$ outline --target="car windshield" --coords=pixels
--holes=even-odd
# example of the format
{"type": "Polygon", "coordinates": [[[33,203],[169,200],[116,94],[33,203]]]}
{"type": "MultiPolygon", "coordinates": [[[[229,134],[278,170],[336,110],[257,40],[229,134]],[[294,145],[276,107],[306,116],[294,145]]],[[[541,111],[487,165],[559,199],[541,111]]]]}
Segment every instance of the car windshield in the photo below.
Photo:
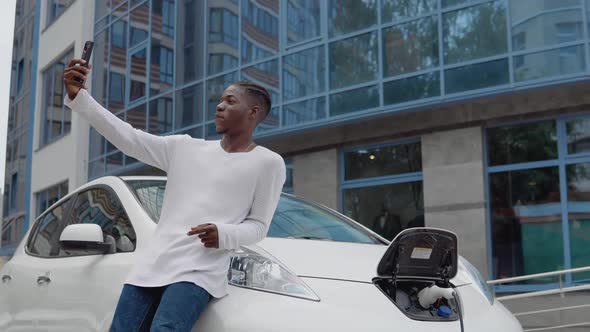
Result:
{"type": "MultiPolygon", "coordinates": [[[[383,244],[384,242],[362,227],[346,217],[334,211],[289,195],[282,195],[267,235],[268,237],[283,238],[309,239],[374,244],[383,244]]],[[[153,221],[157,223],[159,219],[167,180],[127,180],[126,182],[129,186],[146,212],[150,215],[153,221]]]]}

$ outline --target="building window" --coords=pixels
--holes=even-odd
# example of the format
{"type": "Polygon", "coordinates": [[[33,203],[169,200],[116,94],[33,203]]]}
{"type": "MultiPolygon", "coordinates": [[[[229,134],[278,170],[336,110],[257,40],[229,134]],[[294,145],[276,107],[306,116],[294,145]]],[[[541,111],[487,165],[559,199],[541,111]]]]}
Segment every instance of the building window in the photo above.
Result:
{"type": "Polygon", "coordinates": [[[111,30],[111,45],[115,47],[126,49],[127,45],[127,24],[124,20],[120,20],[112,25],[111,30]]]}
{"type": "Polygon", "coordinates": [[[64,69],[69,61],[73,56],[73,49],[47,68],[43,73],[43,91],[42,114],[43,123],[41,127],[40,146],[43,146],[69,133],[71,125],[71,110],[63,104],[64,94],[64,87],[62,75],[64,69]]]}
{"type": "Polygon", "coordinates": [[[405,1],[393,0],[382,0],[382,9],[381,7],[382,22],[388,22],[397,21],[422,15],[436,10],[437,6],[438,0],[405,1]]]}
{"type": "Polygon", "coordinates": [[[18,173],[14,173],[12,176],[11,180],[9,204],[9,211],[13,213],[16,209],[17,203],[18,183],[18,173]]]}
{"type": "Polygon", "coordinates": [[[586,70],[586,56],[583,41],[584,14],[582,8],[577,1],[542,2],[531,0],[524,0],[520,1],[511,1],[511,14],[513,50],[518,51],[531,51],[531,53],[523,54],[513,57],[514,81],[528,81],[566,75],[576,75],[586,70]],[[577,41],[578,45],[571,45],[577,41]],[[543,52],[538,49],[545,49],[543,52]],[[560,45],[564,47],[556,48],[560,45]]]}
{"type": "Polygon", "coordinates": [[[346,1],[330,0],[327,5],[328,7],[328,29],[330,37],[341,35],[371,27],[377,23],[377,6],[378,1],[373,0],[357,1],[346,1]]]}
{"type": "Polygon", "coordinates": [[[238,48],[238,33],[239,29],[238,24],[238,16],[226,9],[213,8],[210,12],[209,38],[211,42],[222,42],[234,48],[238,48]]]}
{"type": "Polygon", "coordinates": [[[17,88],[16,95],[20,95],[22,93],[24,81],[24,59],[21,59],[18,64],[17,73],[17,88]]]}
{"type": "Polygon", "coordinates": [[[130,82],[128,83],[130,87],[130,93],[129,97],[131,102],[143,97],[145,97],[146,93],[147,71],[147,53],[145,48],[140,50],[139,50],[132,54],[129,60],[129,64],[130,70],[131,75],[127,78],[130,82]]]}
{"type": "Polygon", "coordinates": [[[478,59],[505,53],[508,48],[506,29],[506,13],[504,1],[494,1],[450,12],[444,13],[442,17],[443,39],[443,47],[444,63],[449,64],[478,59]]]}
{"type": "Polygon", "coordinates": [[[330,89],[341,88],[370,81],[377,79],[378,65],[378,42],[376,33],[372,32],[358,36],[334,42],[330,44],[329,51],[330,63],[329,67],[330,79],[330,89]]]}
{"type": "Polygon", "coordinates": [[[325,97],[321,97],[319,98],[311,99],[300,102],[296,102],[291,104],[285,105],[283,109],[283,125],[288,126],[295,125],[318,120],[326,117],[326,106],[325,97]]]}
{"type": "Polygon", "coordinates": [[[480,89],[508,84],[510,79],[509,74],[509,66],[508,59],[500,59],[492,61],[468,65],[445,70],[445,92],[448,94],[463,92],[476,89],[480,89]]]}
{"type": "Polygon", "coordinates": [[[394,238],[400,231],[407,228],[424,226],[421,147],[419,141],[400,144],[361,147],[345,150],[342,154],[342,167],[341,192],[343,213],[390,240],[394,238]]]}
{"type": "MultiPolygon", "coordinates": [[[[590,238],[590,151],[587,147],[590,135],[590,117],[571,120],[551,120],[491,128],[486,130],[488,187],[492,250],[492,278],[497,279],[578,267],[590,265],[590,250],[587,244],[590,238]]],[[[505,287],[536,288],[539,284],[556,282],[556,278],[540,278],[505,287]]],[[[577,273],[566,277],[574,283],[590,279],[590,273],[577,273]]]]}
{"type": "Polygon", "coordinates": [[[47,12],[46,27],[50,25],[74,2],[74,0],[49,0],[47,3],[47,12]]]}
{"type": "Polygon", "coordinates": [[[172,49],[165,47],[159,47],[160,52],[159,57],[160,77],[160,81],[167,83],[171,85],[173,84],[173,64],[174,60],[173,58],[174,54],[172,49]]]}
{"type": "Polygon", "coordinates": [[[173,95],[171,94],[169,95],[160,97],[154,100],[150,101],[149,108],[149,113],[148,124],[149,132],[155,134],[160,135],[172,131],[173,125],[172,119],[173,117],[173,95]]]}
{"type": "Polygon", "coordinates": [[[272,2],[262,3],[258,3],[251,0],[246,0],[241,2],[242,6],[241,17],[242,39],[242,61],[244,64],[259,60],[266,57],[272,56],[278,49],[278,37],[279,5],[277,1],[273,6],[272,2]]]}
{"type": "Polygon", "coordinates": [[[116,103],[123,104],[124,102],[125,91],[124,80],[124,76],[121,74],[113,72],[110,72],[110,79],[109,102],[112,103],[116,103]]]}
{"type": "Polygon", "coordinates": [[[37,206],[35,218],[40,215],[48,208],[68,193],[68,180],[36,193],[36,198],[37,206]]]}
{"type": "Polygon", "coordinates": [[[325,81],[325,48],[321,46],[288,55],[283,58],[283,96],[285,100],[299,98],[323,92],[326,86],[325,81]]]}
{"type": "Polygon", "coordinates": [[[510,1],[511,19],[511,24],[513,39],[513,50],[532,50],[544,47],[556,45],[563,43],[575,42],[584,38],[583,33],[583,13],[581,4],[577,1],[564,1],[548,2],[533,0],[518,0],[516,1],[510,1]]]}
{"type": "Polygon", "coordinates": [[[382,34],[383,52],[383,76],[395,76],[432,68],[439,65],[438,32],[437,28],[438,24],[436,17],[427,17],[422,19],[416,20],[384,29],[382,34]]]}
{"type": "MultiPolygon", "coordinates": [[[[129,46],[130,48],[142,42],[147,39],[148,35],[149,25],[149,1],[148,1],[133,9],[129,12],[129,37],[130,41],[129,46]]],[[[157,4],[157,2],[153,2],[154,8],[157,4]]],[[[153,21],[158,17],[152,16],[153,21]]],[[[132,4],[133,7],[136,4],[132,4]]],[[[157,15],[154,12],[153,15],[157,15]]]]}
{"type": "Polygon", "coordinates": [[[174,0],[163,0],[162,17],[162,27],[164,34],[165,34],[173,38],[174,36],[175,19],[174,15],[175,15],[174,11],[175,5],[174,0]]]}
{"type": "Polygon", "coordinates": [[[189,126],[202,122],[202,109],[197,105],[201,105],[203,96],[202,85],[198,84],[184,88],[176,92],[175,129],[183,128],[189,126]]]}
{"type": "Polygon", "coordinates": [[[288,0],[287,5],[287,27],[286,31],[287,39],[287,43],[291,44],[301,42],[319,36],[321,31],[320,6],[321,2],[314,0],[288,0]]]}
{"type": "Polygon", "coordinates": [[[220,72],[228,68],[232,68],[237,66],[239,59],[231,55],[223,53],[214,53],[209,55],[209,72],[220,72]]]}
{"type": "Polygon", "coordinates": [[[330,115],[335,116],[372,109],[379,106],[379,93],[377,84],[372,86],[355,89],[333,94],[329,97],[330,109],[330,115]]]}

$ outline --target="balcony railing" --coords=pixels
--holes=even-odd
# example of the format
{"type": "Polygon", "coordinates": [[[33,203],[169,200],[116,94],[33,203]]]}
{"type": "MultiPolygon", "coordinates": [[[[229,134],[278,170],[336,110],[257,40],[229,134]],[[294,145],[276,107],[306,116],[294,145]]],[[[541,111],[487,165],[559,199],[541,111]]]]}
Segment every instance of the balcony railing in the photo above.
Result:
{"type": "MultiPolygon", "coordinates": [[[[510,301],[534,298],[559,294],[562,299],[566,298],[566,294],[579,293],[586,291],[590,291],[590,284],[563,287],[563,277],[569,274],[572,274],[590,271],[590,266],[528,275],[487,281],[489,285],[497,285],[537,279],[547,277],[557,277],[559,287],[554,289],[521,293],[501,296],[495,298],[507,305],[510,301]]],[[[571,305],[565,305],[544,309],[524,311],[518,311],[513,313],[524,327],[524,332],[543,331],[564,331],[569,328],[586,327],[590,328],[590,320],[579,322],[569,323],[562,321],[558,324],[553,325],[529,327],[522,323],[524,320],[529,319],[530,316],[554,313],[581,309],[590,308],[589,300],[585,304],[571,305]]]]}

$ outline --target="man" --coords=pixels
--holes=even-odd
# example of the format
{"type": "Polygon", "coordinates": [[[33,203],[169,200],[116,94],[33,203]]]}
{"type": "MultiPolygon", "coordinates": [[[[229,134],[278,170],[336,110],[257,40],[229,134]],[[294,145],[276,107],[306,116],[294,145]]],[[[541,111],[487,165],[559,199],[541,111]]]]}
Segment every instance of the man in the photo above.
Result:
{"type": "Polygon", "coordinates": [[[253,129],[269,114],[271,106],[270,96],[264,87],[251,83],[237,82],[226,88],[216,109],[216,131],[223,135],[221,140],[196,139],[186,135],[157,136],[134,128],[104,108],[91,97],[84,84],[92,66],[84,67],[85,60],[72,59],[63,74],[67,94],[64,104],[86,118],[95,129],[124,153],[167,172],[167,184],[160,218],[152,239],[130,272],[122,290],[111,327],[111,331],[133,331],[144,330],[159,331],[190,331],[197,319],[212,297],[219,298],[226,295],[230,251],[243,245],[256,243],[265,237],[277,205],[286,176],[286,167],[281,156],[252,142],[253,129]]]}

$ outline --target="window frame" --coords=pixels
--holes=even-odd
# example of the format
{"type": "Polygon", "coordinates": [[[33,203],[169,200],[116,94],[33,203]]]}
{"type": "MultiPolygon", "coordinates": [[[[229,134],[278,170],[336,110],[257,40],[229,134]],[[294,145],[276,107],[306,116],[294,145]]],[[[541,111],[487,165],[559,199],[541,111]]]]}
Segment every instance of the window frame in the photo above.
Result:
{"type": "MultiPolygon", "coordinates": [[[[421,165],[421,171],[417,172],[403,173],[399,174],[349,180],[345,180],[345,169],[346,165],[345,158],[345,153],[355,151],[362,149],[369,149],[389,147],[415,143],[419,143],[422,149],[421,137],[410,137],[399,140],[389,141],[366,145],[355,145],[340,149],[338,159],[338,197],[338,212],[345,216],[344,210],[345,190],[352,189],[376,187],[386,185],[392,185],[416,182],[422,183],[422,187],[423,193],[423,162],[421,165]]],[[[423,203],[422,209],[425,216],[424,201],[423,203]]]]}
{"type": "MultiPolygon", "coordinates": [[[[91,256],[108,255],[123,254],[135,252],[137,248],[137,238],[133,251],[125,252],[116,252],[111,254],[107,253],[103,254],[83,254],[63,256],[47,256],[35,254],[30,251],[30,246],[36,238],[40,222],[46,215],[57,207],[65,202],[66,206],[64,209],[64,216],[69,216],[77,200],[79,195],[88,191],[98,189],[104,189],[117,197],[117,199],[121,205],[122,209],[128,217],[129,215],[123,203],[118,196],[116,191],[109,184],[96,184],[68,194],[59,200],[50,207],[35,220],[24,247],[26,254],[30,256],[45,259],[62,259],[67,258],[91,256]]],[[[135,230],[133,222],[130,217],[129,219],[130,225],[135,230]]],[[[70,223],[67,219],[62,230],[70,223]]]]}
{"type": "Polygon", "coordinates": [[[45,22],[45,26],[44,30],[48,28],[49,27],[61,17],[71,6],[76,0],[71,0],[63,9],[58,15],[53,16],[54,13],[53,10],[57,5],[54,0],[50,0],[47,2],[46,13],[45,22]]]}
{"type": "MultiPolygon", "coordinates": [[[[567,178],[566,170],[567,166],[577,164],[590,163],[590,152],[572,154],[567,151],[567,139],[566,124],[571,121],[582,120],[590,120],[590,112],[560,116],[538,117],[524,121],[508,121],[491,125],[485,126],[483,132],[483,143],[484,189],[487,197],[491,195],[490,177],[492,174],[513,171],[523,171],[553,167],[557,167],[559,176],[561,217],[563,252],[563,261],[564,269],[572,269],[571,243],[569,227],[569,220],[567,178]],[[538,161],[523,162],[510,164],[502,164],[493,166],[489,164],[488,130],[494,128],[537,123],[544,121],[554,121],[556,130],[557,158],[538,161]]],[[[567,273],[561,283],[549,283],[510,285],[495,285],[495,290],[500,293],[509,292],[538,291],[583,284],[583,281],[574,281],[571,273],[567,273]]],[[[487,198],[486,202],[486,246],[488,266],[488,276],[490,280],[494,279],[495,272],[493,268],[493,251],[491,199],[487,198]]]]}
{"type": "Polygon", "coordinates": [[[52,137],[52,127],[47,126],[48,113],[53,113],[53,108],[57,106],[54,103],[56,99],[56,87],[54,86],[56,77],[56,66],[64,59],[64,69],[67,64],[68,58],[74,58],[74,47],[70,47],[52,60],[44,69],[41,74],[42,76],[42,88],[41,111],[41,123],[39,127],[40,133],[39,132],[38,150],[68,135],[71,131],[71,116],[70,119],[70,125],[66,131],[65,119],[66,119],[66,112],[73,112],[64,104],[63,99],[65,95],[65,86],[62,79],[60,82],[62,84],[60,102],[61,100],[61,114],[62,114],[60,130],[60,134],[52,137]],[[51,97],[48,93],[47,87],[51,86],[51,97]],[[52,105],[48,105],[50,101],[52,105]]]}

